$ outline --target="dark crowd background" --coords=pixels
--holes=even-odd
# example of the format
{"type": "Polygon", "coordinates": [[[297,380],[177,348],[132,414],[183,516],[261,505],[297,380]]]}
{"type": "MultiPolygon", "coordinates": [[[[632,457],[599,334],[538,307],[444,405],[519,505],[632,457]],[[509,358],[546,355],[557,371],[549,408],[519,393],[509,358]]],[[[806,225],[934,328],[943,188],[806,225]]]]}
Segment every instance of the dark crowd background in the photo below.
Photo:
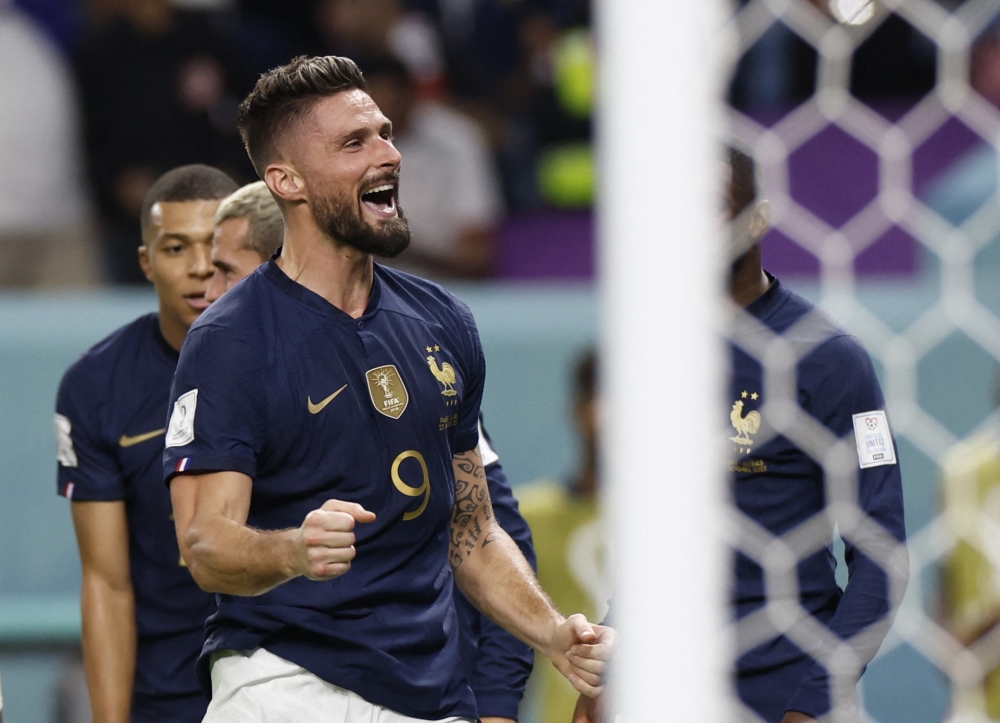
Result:
{"type": "MultiPolygon", "coordinates": [[[[34,187],[0,181],[0,287],[142,283],[135,250],[139,243],[138,216],[143,196],[158,174],[191,161],[217,165],[240,182],[255,180],[235,128],[236,108],[259,74],[300,54],[334,53],[354,57],[373,82],[373,96],[394,122],[404,159],[402,201],[414,231],[413,252],[399,263],[441,278],[590,278],[593,273],[592,207],[596,174],[593,150],[595,61],[598,53],[588,0],[0,0],[0,38],[17,36],[29,51],[0,50],[0,101],[18,110],[0,113],[0,155],[23,163],[34,187]]],[[[765,121],[779,117],[815,93],[817,52],[784,24],[776,23],[741,58],[728,91],[732,107],[765,121]]],[[[907,107],[935,87],[935,45],[898,16],[890,16],[855,53],[850,89],[862,101],[881,107],[907,107]]],[[[1000,86],[1000,62],[988,57],[989,76],[981,87],[1000,86]]],[[[655,141],[656,118],[637,120],[636,131],[655,141]]],[[[809,0],[822,12],[831,12],[825,0],[809,0]]],[[[648,172],[636,158],[636,175],[648,172]]],[[[951,9],[961,3],[939,1],[951,9]]]]}

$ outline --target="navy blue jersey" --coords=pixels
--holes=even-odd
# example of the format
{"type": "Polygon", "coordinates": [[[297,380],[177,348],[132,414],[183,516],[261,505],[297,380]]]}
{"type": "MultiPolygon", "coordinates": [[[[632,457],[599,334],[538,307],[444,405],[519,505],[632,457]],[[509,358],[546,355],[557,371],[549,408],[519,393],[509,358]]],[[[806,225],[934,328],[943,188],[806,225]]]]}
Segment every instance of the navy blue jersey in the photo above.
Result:
{"type": "MultiPolygon", "coordinates": [[[[534,656],[532,648],[519,640],[478,611],[456,584],[455,589],[455,600],[461,632],[461,652],[463,664],[475,697],[480,716],[517,719],[519,705],[533,666],[534,656]]],[[[480,450],[484,465],[495,516],[500,525],[516,543],[533,569],[538,568],[529,525],[519,511],[519,506],[500,463],[499,457],[491,446],[487,432],[480,426],[480,450]]]]}
{"type": "Polygon", "coordinates": [[[260,267],[207,310],[189,331],[175,375],[164,459],[166,479],[183,472],[238,471],[254,480],[247,525],[266,531],[300,526],[306,515],[332,498],[358,503],[378,515],[375,522],[356,526],[356,557],[348,574],[320,583],[300,576],[258,597],[219,595],[219,611],[209,619],[203,659],[219,650],[262,647],[374,703],[416,718],[476,717],[475,703],[461,666],[449,549],[449,522],[455,500],[453,456],[476,448],[485,366],[476,326],[466,306],[435,284],[377,265],[368,308],[360,318],[353,318],[290,279],[273,260],[260,267]]]}
{"type": "MultiPolygon", "coordinates": [[[[815,421],[830,441],[845,440],[852,450],[846,477],[857,480],[857,505],[894,540],[905,540],[900,470],[884,407],[884,401],[871,361],[858,341],[833,323],[813,305],[773,280],[769,290],[746,309],[750,318],[739,318],[733,329],[729,416],[732,450],[733,493],[740,511],[777,536],[826,511],[825,469],[802,448],[826,449],[805,422],[795,422],[796,431],[776,432],[771,422],[782,400],[794,402],[815,421]],[[774,333],[780,335],[795,358],[785,385],[773,366],[766,379],[760,362],[774,333]]],[[[801,605],[843,640],[875,623],[888,624],[892,614],[886,572],[859,549],[859,543],[884,546],[867,532],[844,534],[849,581],[843,594],[835,582],[835,561],[829,544],[799,561],[798,580],[801,605]]],[[[766,721],[779,721],[786,710],[796,710],[818,717],[830,710],[828,677],[824,668],[786,637],[779,637],[750,650],[736,662],[741,695],[766,721]],[[793,677],[784,671],[799,670],[793,677]]],[[[736,554],[733,596],[736,618],[741,618],[765,605],[765,582],[761,566],[745,554],[736,554]]],[[[857,651],[870,660],[878,645],[857,651]]]]}
{"type": "MultiPolygon", "coordinates": [[[[162,459],[165,411],[168,407],[170,386],[178,355],[161,336],[157,314],[150,314],[130,323],[93,347],[69,368],[60,385],[56,407],[56,422],[59,454],[58,493],[76,501],[124,501],[128,519],[131,573],[135,597],[138,644],[133,720],[142,720],[141,710],[155,703],[141,699],[192,696],[194,709],[186,720],[200,720],[207,704],[195,677],[195,663],[203,638],[203,622],[214,609],[214,598],[200,590],[180,560],[169,495],[162,482],[162,459]]],[[[147,720],[162,720],[157,714],[147,720]]]]}

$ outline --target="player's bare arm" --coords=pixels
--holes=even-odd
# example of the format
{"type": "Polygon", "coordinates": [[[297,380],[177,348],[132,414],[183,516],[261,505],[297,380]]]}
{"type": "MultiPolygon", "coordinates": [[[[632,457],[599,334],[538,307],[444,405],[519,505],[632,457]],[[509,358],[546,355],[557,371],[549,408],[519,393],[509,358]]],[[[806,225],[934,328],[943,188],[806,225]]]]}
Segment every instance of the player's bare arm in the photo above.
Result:
{"type": "Polygon", "coordinates": [[[374,521],[375,515],[355,503],[330,500],[308,514],[300,527],[276,531],[257,530],[247,525],[252,489],[252,479],[242,473],[227,471],[200,475],[180,475],[171,480],[171,494],[178,540],[181,552],[196,582],[206,591],[245,596],[260,595],[291,579],[301,576],[314,580],[329,580],[348,572],[355,555],[354,524],[374,521]]]}
{"type": "Polygon", "coordinates": [[[82,563],[82,643],[87,684],[94,723],[129,723],[135,671],[137,636],[135,618],[135,600],[130,570],[128,526],[124,501],[81,501],[72,503],[72,515],[82,563]]]}
{"type": "Polygon", "coordinates": [[[582,693],[593,696],[602,692],[601,678],[606,663],[602,659],[586,657],[582,647],[572,657],[570,651],[573,646],[599,643],[598,634],[582,615],[562,616],[542,589],[519,549],[497,522],[493,514],[486,477],[478,448],[455,456],[456,499],[451,522],[450,559],[458,584],[483,613],[549,658],[560,672],[582,693]]]}

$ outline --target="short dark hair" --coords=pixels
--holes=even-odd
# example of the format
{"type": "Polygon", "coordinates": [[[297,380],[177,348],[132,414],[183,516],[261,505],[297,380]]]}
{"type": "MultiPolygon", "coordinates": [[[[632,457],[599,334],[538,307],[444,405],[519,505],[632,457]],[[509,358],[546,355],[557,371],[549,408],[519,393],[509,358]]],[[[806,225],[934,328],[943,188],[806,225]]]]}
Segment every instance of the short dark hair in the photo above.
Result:
{"type": "Polygon", "coordinates": [[[726,147],[726,159],[731,169],[730,187],[728,193],[731,217],[735,218],[757,200],[760,191],[757,174],[757,164],[750,152],[734,143],[729,143],[726,147]]]}
{"type": "Polygon", "coordinates": [[[224,172],[216,168],[201,164],[191,164],[172,169],[161,176],[151,187],[145,197],[141,212],[141,228],[144,233],[149,225],[152,207],[158,202],[180,202],[200,200],[222,200],[232,193],[240,186],[224,172]]]}
{"type": "Polygon", "coordinates": [[[274,153],[276,139],[319,100],[352,89],[367,90],[363,76],[356,63],[349,58],[334,56],[302,56],[295,57],[289,64],[272,69],[260,78],[251,92],[239,106],[238,127],[248,154],[259,176],[263,177],[263,172],[274,153]]]}

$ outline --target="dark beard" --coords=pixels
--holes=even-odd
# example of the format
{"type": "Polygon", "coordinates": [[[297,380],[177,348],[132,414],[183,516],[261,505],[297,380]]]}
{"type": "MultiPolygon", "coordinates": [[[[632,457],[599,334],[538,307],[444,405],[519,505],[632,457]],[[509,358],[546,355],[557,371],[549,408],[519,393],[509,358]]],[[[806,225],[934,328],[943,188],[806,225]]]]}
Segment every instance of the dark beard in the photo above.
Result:
{"type": "Polygon", "coordinates": [[[397,218],[379,222],[377,227],[370,225],[347,203],[338,204],[333,198],[325,198],[314,201],[314,215],[319,226],[330,237],[354,247],[365,253],[386,258],[394,258],[408,247],[410,240],[410,230],[402,209],[396,199],[397,218]]]}

